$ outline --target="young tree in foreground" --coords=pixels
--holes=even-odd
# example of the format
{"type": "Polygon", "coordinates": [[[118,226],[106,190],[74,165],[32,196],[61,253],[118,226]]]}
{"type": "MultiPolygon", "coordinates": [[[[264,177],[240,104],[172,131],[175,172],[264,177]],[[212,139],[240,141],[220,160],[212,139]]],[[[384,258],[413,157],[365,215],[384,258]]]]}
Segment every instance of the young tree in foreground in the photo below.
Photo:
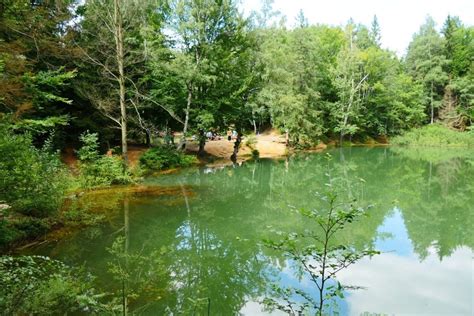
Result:
{"type": "Polygon", "coordinates": [[[325,310],[330,306],[330,301],[337,297],[344,298],[344,290],[360,288],[355,286],[344,286],[337,279],[337,274],[364,257],[370,257],[380,253],[370,248],[359,250],[351,245],[338,244],[336,237],[338,233],[351,223],[367,215],[368,208],[357,207],[355,201],[345,202],[339,200],[335,182],[331,181],[327,184],[329,191],[324,194],[317,194],[326,207],[321,209],[305,210],[298,211],[314,226],[302,232],[285,233],[280,241],[265,240],[263,244],[272,249],[282,252],[288,260],[296,265],[296,276],[300,278],[304,276],[308,278],[316,288],[319,295],[316,299],[309,293],[299,288],[282,288],[276,285],[272,286],[272,293],[263,302],[271,309],[278,309],[293,315],[300,315],[305,312],[312,311],[319,315],[323,315],[325,310]]]}

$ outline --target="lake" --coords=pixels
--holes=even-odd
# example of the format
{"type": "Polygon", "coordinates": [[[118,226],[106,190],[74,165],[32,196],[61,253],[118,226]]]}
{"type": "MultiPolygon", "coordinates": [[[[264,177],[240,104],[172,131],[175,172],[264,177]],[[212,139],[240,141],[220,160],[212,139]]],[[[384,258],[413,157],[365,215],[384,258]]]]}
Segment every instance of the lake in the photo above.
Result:
{"type": "Polygon", "coordinates": [[[463,149],[343,148],[321,153],[296,155],[287,159],[249,162],[234,166],[191,168],[176,173],[147,178],[144,183],[149,186],[125,195],[121,191],[86,195],[80,205],[106,213],[105,224],[80,230],[70,236],[37,248],[34,253],[48,255],[74,266],[81,265],[97,277],[98,287],[112,292],[122,289],[122,283],[114,279],[109,270],[117,255],[108,250],[119,236],[128,253],[137,257],[127,259],[133,280],[127,286],[139,296],[130,299],[130,310],[143,315],[191,314],[200,315],[279,315],[278,311],[265,311],[261,304],[273,282],[282,286],[297,286],[317,296],[307,277],[296,278],[292,264],[279,253],[262,245],[262,240],[278,238],[277,231],[290,232],[300,230],[311,223],[293,210],[318,208],[322,204],[316,193],[326,191],[329,178],[339,182],[341,199],[356,199],[361,206],[372,205],[368,216],[349,226],[337,236],[339,242],[361,249],[371,247],[383,252],[377,256],[363,259],[338,274],[338,280],[345,285],[356,285],[364,288],[345,292],[345,299],[337,299],[329,312],[339,311],[343,315],[359,315],[365,313],[428,315],[473,315],[474,280],[473,276],[474,154],[463,149]],[[327,152],[333,157],[329,161],[326,157],[327,152]]]}

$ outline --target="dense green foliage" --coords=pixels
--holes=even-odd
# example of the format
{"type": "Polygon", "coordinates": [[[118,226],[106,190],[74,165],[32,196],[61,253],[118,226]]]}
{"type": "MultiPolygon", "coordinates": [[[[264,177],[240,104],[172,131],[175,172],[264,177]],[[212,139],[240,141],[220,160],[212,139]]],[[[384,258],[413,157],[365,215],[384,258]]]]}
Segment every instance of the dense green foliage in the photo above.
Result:
{"type": "Polygon", "coordinates": [[[434,124],[410,131],[400,136],[393,138],[390,142],[396,145],[420,146],[435,147],[474,147],[474,132],[461,132],[449,129],[441,125],[434,124]]]}
{"type": "MultiPolygon", "coordinates": [[[[0,50],[1,110],[15,115],[14,129],[31,132],[37,142],[41,142],[55,130],[55,146],[62,146],[76,139],[87,129],[99,133],[100,143],[122,143],[123,161],[127,165],[127,140],[150,144],[166,130],[181,130],[184,135],[197,134],[201,153],[205,145],[204,132],[210,130],[226,131],[230,127],[240,132],[246,129],[260,130],[272,126],[288,134],[292,146],[308,145],[332,138],[342,141],[357,138],[398,135],[409,129],[437,121],[463,131],[472,124],[474,109],[473,27],[464,25],[457,17],[448,16],[440,32],[430,17],[415,35],[404,58],[400,58],[394,53],[381,47],[380,27],[376,16],[370,27],[350,21],[344,26],[310,25],[301,12],[297,28],[289,29],[282,23],[270,23],[282,17],[271,9],[271,2],[265,2],[262,11],[247,17],[240,13],[237,1],[154,0],[134,2],[120,0],[79,2],[68,0],[32,3],[22,0],[8,0],[0,16],[0,50]],[[31,29],[36,31],[31,37],[26,34],[31,29]]],[[[183,137],[178,146],[186,145],[183,137]]]]}
{"type": "Polygon", "coordinates": [[[164,169],[180,167],[186,167],[197,163],[196,157],[188,155],[176,150],[175,146],[165,145],[161,145],[150,149],[143,154],[140,158],[140,164],[143,169],[147,172],[159,171],[164,169]]]}
{"type": "Polygon", "coordinates": [[[94,133],[89,133],[87,132],[81,135],[80,139],[83,145],[78,152],[80,162],[79,167],[79,173],[78,180],[81,188],[88,188],[104,186],[109,186],[115,184],[127,184],[133,181],[128,170],[124,166],[122,159],[119,157],[111,155],[99,155],[98,135],[94,133]]]}
{"type": "MultiPolygon", "coordinates": [[[[463,24],[458,18],[449,16],[440,32],[430,17],[415,35],[404,58],[381,47],[381,34],[376,16],[370,28],[350,20],[345,26],[310,25],[301,12],[297,28],[286,28],[284,23],[270,25],[270,20],[279,17],[267,0],[262,12],[246,17],[240,11],[238,0],[149,0],[143,1],[111,0],[65,0],[47,1],[3,0],[0,4],[0,178],[0,247],[16,240],[43,235],[54,224],[68,188],[93,188],[133,182],[128,163],[127,142],[156,146],[158,138],[179,130],[183,136],[177,147],[160,145],[150,148],[140,159],[140,167],[147,172],[195,164],[197,159],[177,150],[186,148],[186,136],[197,135],[200,153],[204,152],[206,131],[236,130],[235,159],[243,132],[250,129],[256,132],[272,127],[286,133],[291,146],[304,147],[323,141],[338,139],[340,143],[371,137],[404,135],[393,139],[394,144],[433,146],[474,146],[472,132],[474,117],[474,28],[463,24]],[[72,175],[59,160],[60,150],[78,148],[79,164],[72,175]],[[122,144],[121,157],[101,150],[122,144]],[[408,132],[429,123],[439,124],[408,132]]],[[[0,309],[25,314],[54,310],[60,313],[98,311],[99,305],[89,284],[59,263],[42,258],[5,258],[0,261],[1,282],[0,309]],[[27,279],[31,273],[39,277],[27,279]]],[[[129,282],[130,277],[120,264],[130,258],[124,256],[112,268],[118,281],[129,282]]],[[[75,211],[64,216],[64,221],[96,221],[75,211]]],[[[260,155],[249,141],[254,159],[260,155]]]]}
{"type": "Polygon", "coordinates": [[[95,313],[103,311],[104,307],[99,300],[104,295],[96,293],[92,285],[92,278],[84,273],[69,267],[58,261],[40,256],[24,256],[20,257],[2,256],[0,260],[0,282],[2,286],[0,290],[0,309],[4,315],[35,314],[95,313]]]}
{"type": "Polygon", "coordinates": [[[3,124],[0,127],[0,200],[12,206],[11,210],[26,215],[31,215],[39,217],[45,217],[55,212],[61,203],[67,186],[67,174],[62,164],[59,159],[58,153],[54,152],[46,146],[40,149],[35,148],[32,144],[32,137],[27,134],[15,134],[3,124]]]}

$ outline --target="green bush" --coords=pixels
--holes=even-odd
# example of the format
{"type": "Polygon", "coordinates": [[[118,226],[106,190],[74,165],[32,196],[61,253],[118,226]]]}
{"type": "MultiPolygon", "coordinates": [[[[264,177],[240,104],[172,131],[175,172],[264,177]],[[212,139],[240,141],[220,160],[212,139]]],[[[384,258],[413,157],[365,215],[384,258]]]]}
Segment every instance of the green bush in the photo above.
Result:
{"type": "Polygon", "coordinates": [[[46,219],[41,219],[28,217],[24,217],[13,222],[11,226],[17,231],[20,236],[17,236],[17,238],[26,237],[32,238],[41,236],[47,233],[51,228],[50,222],[46,219]]]}
{"type": "Polygon", "coordinates": [[[6,315],[49,315],[53,314],[64,315],[70,313],[96,313],[104,311],[104,306],[100,301],[102,294],[97,294],[92,285],[93,278],[77,269],[73,269],[56,260],[40,256],[24,256],[18,257],[2,256],[0,260],[0,302],[0,310],[6,315]]]}
{"type": "Polygon", "coordinates": [[[46,219],[40,219],[32,217],[21,217],[21,218],[9,221],[0,219],[0,249],[7,249],[12,243],[29,238],[33,238],[41,236],[47,233],[51,228],[50,222],[46,219]]]}
{"type": "Polygon", "coordinates": [[[470,132],[459,132],[438,124],[434,124],[432,125],[428,125],[421,128],[411,130],[403,135],[396,137],[391,140],[391,143],[395,145],[406,146],[415,146],[438,147],[474,147],[474,134],[470,132]]]}
{"type": "Polygon", "coordinates": [[[104,186],[108,186],[116,184],[127,184],[133,181],[128,170],[124,166],[122,159],[117,156],[110,156],[100,155],[98,151],[98,135],[95,133],[89,133],[87,132],[81,135],[80,139],[83,144],[78,152],[80,161],[79,167],[80,171],[80,174],[78,178],[79,184],[82,188],[88,188],[104,186]]]}
{"type": "Polygon", "coordinates": [[[106,186],[117,184],[127,184],[133,182],[130,173],[126,170],[124,168],[123,162],[121,158],[114,156],[109,157],[107,156],[102,156],[95,161],[87,162],[80,162],[80,168],[79,183],[82,188],[88,188],[106,186]]]}
{"type": "Polygon", "coordinates": [[[58,210],[68,185],[68,175],[67,171],[61,162],[58,153],[53,153],[48,148],[38,149],[33,146],[31,137],[27,134],[15,134],[4,124],[0,124],[0,200],[4,201],[12,207],[12,210],[24,214],[39,217],[46,217],[58,210]]]}
{"type": "Polygon", "coordinates": [[[10,223],[3,219],[0,219],[0,250],[7,246],[14,241],[19,238],[19,232],[10,225],[8,224],[10,223]]]}
{"type": "Polygon", "coordinates": [[[150,149],[146,152],[140,157],[140,163],[142,168],[146,171],[157,171],[171,168],[191,166],[197,162],[196,157],[188,155],[176,150],[174,146],[164,145],[163,145],[150,149]]]}

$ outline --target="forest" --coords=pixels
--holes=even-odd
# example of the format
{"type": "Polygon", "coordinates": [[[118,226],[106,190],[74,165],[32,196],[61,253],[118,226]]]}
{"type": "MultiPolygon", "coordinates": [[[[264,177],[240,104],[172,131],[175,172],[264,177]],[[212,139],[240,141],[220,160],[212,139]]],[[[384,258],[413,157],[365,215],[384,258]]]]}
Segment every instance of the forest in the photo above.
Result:
{"type": "Polygon", "coordinates": [[[473,118],[473,27],[464,25],[457,17],[448,16],[439,33],[433,19],[428,18],[413,37],[405,56],[400,58],[393,52],[380,48],[380,29],[376,15],[371,25],[365,26],[349,20],[345,26],[309,25],[302,12],[294,28],[285,27],[284,18],[276,16],[268,0],[260,12],[244,18],[235,1],[88,1],[84,4],[73,1],[5,1],[0,10],[1,52],[0,67],[2,120],[18,133],[30,133],[36,145],[41,145],[49,137],[57,150],[78,142],[80,134],[87,131],[99,133],[100,143],[111,148],[120,144],[120,152],[127,153],[126,143],[150,144],[152,140],[170,130],[198,136],[211,129],[225,132],[230,126],[239,131],[260,131],[272,127],[288,133],[291,146],[307,146],[330,139],[376,138],[397,135],[408,129],[436,122],[464,131],[471,126],[473,118]]]}
{"type": "MultiPolygon", "coordinates": [[[[106,257],[117,257],[161,277],[163,272],[151,271],[149,259],[136,254],[120,254],[118,249],[128,248],[128,219],[129,199],[133,209],[138,196],[162,197],[168,213],[168,195],[180,195],[179,205],[185,203],[188,215],[194,198],[200,211],[197,224],[229,219],[219,212],[227,207],[240,210],[230,193],[233,189],[251,207],[276,211],[296,203],[315,177],[337,174],[336,181],[345,179],[337,196],[369,202],[366,196],[354,193],[367,176],[377,183],[375,175],[359,174],[354,164],[366,169],[365,156],[382,170],[397,167],[392,175],[408,173],[406,184],[390,179],[385,195],[398,202],[401,197],[394,193],[407,184],[421,204],[424,213],[450,207],[467,219],[468,200],[472,182],[459,170],[472,173],[474,140],[474,27],[449,14],[440,26],[428,15],[402,56],[382,45],[381,27],[375,14],[369,26],[350,19],[343,25],[311,24],[301,10],[294,23],[273,7],[273,0],[262,0],[260,10],[245,13],[238,0],[0,0],[0,252],[0,280],[10,286],[0,290],[0,309],[15,314],[46,313],[56,308],[66,312],[123,313],[129,309],[164,293],[149,292],[146,299],[129,290],[104,303],[88,277],[69,269],[63,262],[42,257],[9,255],[46,253],[32,249],[43,244],[51,232],[78,231],[116,221],[112,209],[125,211],[125,237],[110,243],[106,257]],[[226,140],[225,158],[242,170],[227,172],[240,178],[230,181],[219,172],[211,181],[202,174],[208,164],[219,160],[210,148],[214,138],[226,140]],[[255,137],[267,133],[275,135],[283,148],[285,165],[258,165],[262,153],[255,137]],[[433,196],[432,189],[447,196],[456,191],[450,186],[463,182],[462,197],[449,206],[446,199],[435,203],[415,194],[417,186],[408,181],[429,182],[419,195],[433,196]],[[390,155],[403,157],[389,166],[387,152],[354,153],[355,162],[346,161],[347,149],[356,146],[390,146],[390,155]],[[318,149],[341,148],[335,155],[339,161],[299,157],[318,149]],[[28,295],[11,282],[25,277],[29,272],[39,276],[28,295]],[[222,197],[205,206],[198,196],[207,194],[202,185],[222,197]],[[53,271],[58,272],[57,284],[40,282],[53,271]],[[312,170],[310,165],[339,167],[333,171],[312,170]],[[187,173],[187,168],[199,168],[199,181],[187,173]],[[242,159],[255,163],[253,171],[243,166],[242,159]],[[257,203],[259,192],[270,205],[257,203]],[[108,205],[98,203],[105,191],[108,205]],[[40,295],[48,286],[58,291],[40,295]],[[207,206],[216,210],[211,216],[204,212],[207,206]],[[186,172],[179,179],[172,172],[186,172]]],[[[386,215],[399,212],[409,220],[415,216],[404,209],[403,199],[392,211],[379,211],[361,245],[348,252],[344,268],[365,257],[377,255],[370,242],[386,215]]],[[[440,257],[451,255],[460,246],[472,247],[463,233],[456,241],[451,225],[449,236],[433,237],[413,252],[428,258],[430,243],[443,242],[456,245],[438,252],[440,257]]],[[[211,298],[182,303],[194,297],[189,287],[174,312],[203,314],[211,308],[211,298]]],[[[366,212],[345,203],[348,212],[325,223],[341,229],[366,212]]],[[[312,304],[318,315],[323,315],[325,280],[334,276],[306,269],[319,289],[321,302],[312,304]]],[[[281,305],[281,296],[290,299],[301,292],[279,290],[280,300],[263,300],[267,307],[296,315],[297,311],[281,305]]],[[[108,266],[117,282],[132,283],[133,274],[114,262],[108,266]]],[[[273,251],[290,252],[289,238],[281,242],[265,240],[264,244],[273,251]]],[[[243,296],[224,307],[225,297],[216,305],[234,314],[242,304],[243,296]]],[[[367,194],[388,210],[391,204],[372,191],[367,194]]],[[[231,239],[232,251],[245,254],[244,266],[251,256],[231,239]]],[[[336,208],[336,195],[327,194],[329,214],[336,208]]],[[[419,218],[406,223],[411,235],[416,235],[415,221],[428,222],[419,218]]],[[[156,258],[169,255],[164,246],[149,256],[156,258]]],[[[343,296],[340,283],[328,296],[343,296]]],[[[266,230],[263,236],[250,234],[255,242],[268,238],[266,230]]],[[[301,212],[321,225],[319,215],[301,212]]],[[[312,248],[305,248],[313,259],[321,256],[312,248]]],[[[290,260],[305,262],[304,257],[293,255],[290,260]]],[[[177,218],[170,221],[179,233],[177,218]]],[[[261,215],[254,217],[262,223],[268,220],[261,215]]],[[[350,241],[345,230],[340,240],[350,241]]],[[[273,261],[284,261],[265,252],[273,261]]],[[[298,203],[307,204],[306,195],[298,203]]],[[[230,223],[220,222],[220,230],[230,223]]]]}

